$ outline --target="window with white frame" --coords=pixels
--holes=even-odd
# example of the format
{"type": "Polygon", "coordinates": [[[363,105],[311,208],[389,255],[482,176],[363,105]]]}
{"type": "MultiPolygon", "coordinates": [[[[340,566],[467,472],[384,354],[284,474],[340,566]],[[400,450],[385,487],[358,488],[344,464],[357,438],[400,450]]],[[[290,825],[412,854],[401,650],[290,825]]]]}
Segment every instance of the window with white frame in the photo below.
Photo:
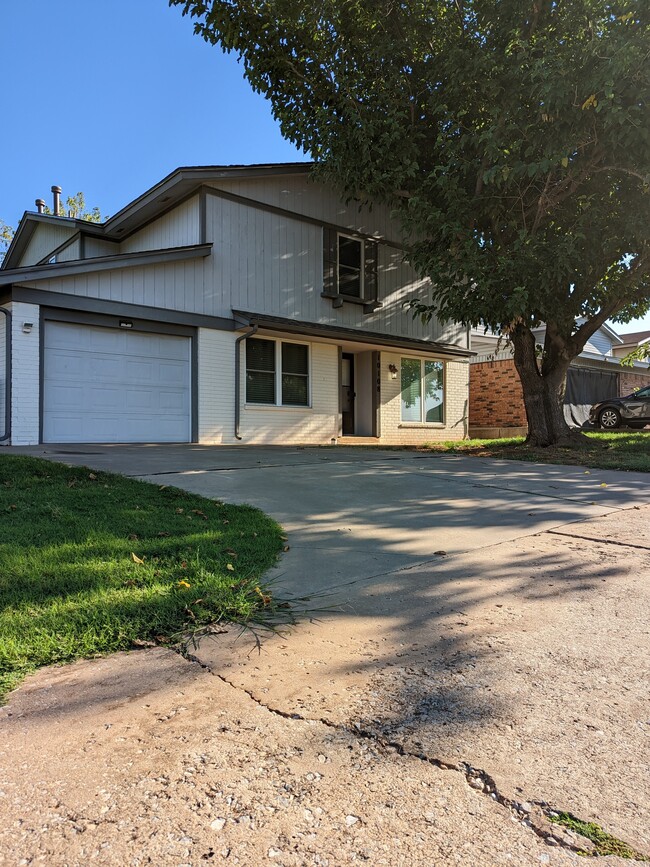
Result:
{"type": "Polygon", "coordinates": [[[309,348],[307,344],[260,338],[249,338],[246,342],[246,402],[250,404],[261,404],[283,406],[309,406],[310,399],[309,388],[309,348]]]}
{"type": "Polygon", "coordinates": [[[414,358],[401,358],[401,420],[407,422],[432,423],[444,423],[444,363],[440,361],[429,360],[414,358]]]}

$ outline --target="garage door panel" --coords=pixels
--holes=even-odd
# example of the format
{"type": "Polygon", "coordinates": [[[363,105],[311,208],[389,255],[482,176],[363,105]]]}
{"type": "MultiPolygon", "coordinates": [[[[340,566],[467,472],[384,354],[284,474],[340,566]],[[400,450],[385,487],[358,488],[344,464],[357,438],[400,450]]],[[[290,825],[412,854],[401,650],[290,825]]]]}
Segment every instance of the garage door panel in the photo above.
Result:
{"type": "Polygon", "coordinates": [[[44,358],[43,439],[47,442],[145,442],[188,441],[190,437],[190,338],[63,323],[47,322],[45,327],[44,358]]]}

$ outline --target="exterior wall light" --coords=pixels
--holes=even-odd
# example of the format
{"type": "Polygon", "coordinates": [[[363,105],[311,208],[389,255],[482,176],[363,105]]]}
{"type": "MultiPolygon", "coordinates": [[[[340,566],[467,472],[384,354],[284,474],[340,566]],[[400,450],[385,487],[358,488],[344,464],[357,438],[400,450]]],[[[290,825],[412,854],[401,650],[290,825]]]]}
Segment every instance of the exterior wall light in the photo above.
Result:
{"type": "Polygon", "coordinates": [[[31,322],[23,322],[22,327],[22,329],[23,333],[28,334],[32,332],[33,327],[33,323],[31,322]]]}
{"type": "Polygon", "coordinates": [[[120,328],[130,329],[133,328],[133,322],[128,320],[120,320],[119,323],[120,328]]]}
{"type": "Polygon", "coordinates": [[[388,369],[391,375],[391,379],[395,380],[397,379],[398,369],[396,365],[392,363],[388,364],[388,369]]]}

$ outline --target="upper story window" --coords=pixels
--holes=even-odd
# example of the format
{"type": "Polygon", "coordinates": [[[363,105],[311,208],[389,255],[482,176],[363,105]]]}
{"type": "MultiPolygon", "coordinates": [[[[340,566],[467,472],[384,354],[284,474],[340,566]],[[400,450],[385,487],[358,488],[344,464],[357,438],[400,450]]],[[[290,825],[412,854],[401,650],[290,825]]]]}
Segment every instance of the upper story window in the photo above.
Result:
{"type": "Polygon", "coordinates": [[[364,272],[363,267],[364,255],[364,241],[338,234],[338,259],[337,266],[338,288],[339,294],[362,299],[364,295],[364,272]]]}
{"type": "Polygon", "coordinates": [[[297,406],[308,407],[310,403],[309,384],[309,348],[307,344],[260,338],[248,338],[246,342],[246,402],[252,404],[261,404],[281,406],[297,406]]]}
{"type": "Polygon", "coordinates": [[[401,421],[427,423],[444,423],[444,363],[439,361],[411,358],[401,358],[401,421]]]}
{"type": "Polygon", "coordinates": [[[333,307],[339,307],[346,302],[364,305],[364,312],[371,312],[379,306],[377,288],[377,269],[378,245],[376,241],[347,234],[325,227],[323,231],[324,248],[323,255],[324,263],[323,296],[332,299],[333,307]]]}

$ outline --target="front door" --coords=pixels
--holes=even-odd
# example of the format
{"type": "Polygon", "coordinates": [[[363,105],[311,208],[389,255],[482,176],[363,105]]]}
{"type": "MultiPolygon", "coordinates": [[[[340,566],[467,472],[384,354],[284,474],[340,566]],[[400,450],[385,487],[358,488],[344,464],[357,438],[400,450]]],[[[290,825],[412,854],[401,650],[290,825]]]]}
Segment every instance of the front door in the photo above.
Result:
{"type": "Polygon", "coordinates": [[[354,435],[355,430],[354,419],[354,401],[355,397],[354,388],[354,356],[351,354],[343,354],[341,361],[341,400],[342,422],[342,435],[347,436],[354,435]]]}

